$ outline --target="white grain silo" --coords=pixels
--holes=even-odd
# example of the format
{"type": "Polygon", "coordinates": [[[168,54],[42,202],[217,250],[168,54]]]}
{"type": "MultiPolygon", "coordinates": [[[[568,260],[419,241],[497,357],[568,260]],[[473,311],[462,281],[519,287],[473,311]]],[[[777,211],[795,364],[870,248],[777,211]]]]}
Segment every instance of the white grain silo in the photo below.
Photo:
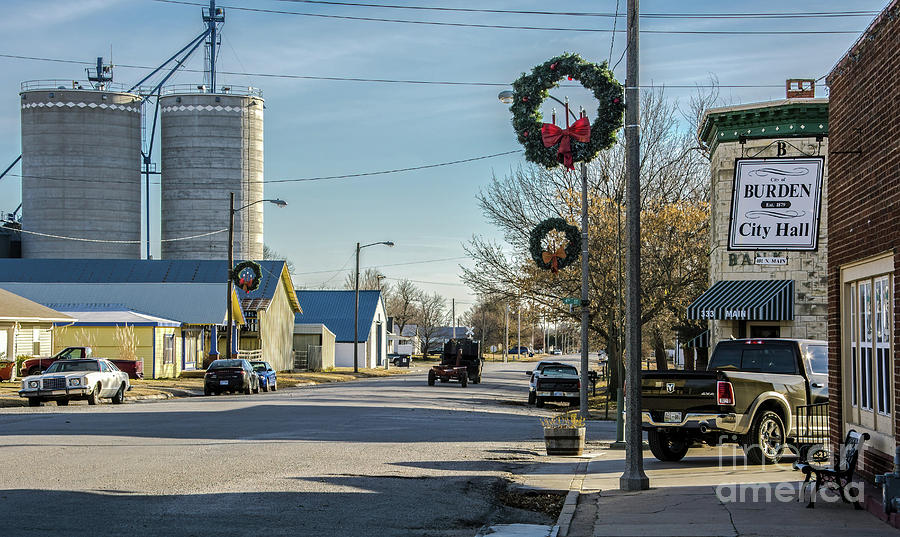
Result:
{"type": "MultiPolygon", "coordinates": [[[[228,228],[229,192],[235,192],[235,209],[263,199],[263,100],[259,91],[253,88],[223,88],[221,93],[206,93],[203,86],[183,87],[177,86],[165,89],[160,102],[161,138],[161,250],[163,259],[225,259],[227,255],[228,233],[219,233],[188,240],[166,242],[166,239],[189,237],[228,228]]],[[[263,259],[263,202],[239,211],[235,217],[234,259],[263,259]]]]}
{"type": "Polygon", "coordinates": [[[81,84],[70,81],[34,81],[22,83],[21,100],[22,183],[22,255],[26,258],[140,258],[141,212],[140,152],[141,148],[141,104],[139,95],[121,91],[81,89],[81,84]],[[77,241],[70,238],[90,239],[109,242],[77,241]]]}

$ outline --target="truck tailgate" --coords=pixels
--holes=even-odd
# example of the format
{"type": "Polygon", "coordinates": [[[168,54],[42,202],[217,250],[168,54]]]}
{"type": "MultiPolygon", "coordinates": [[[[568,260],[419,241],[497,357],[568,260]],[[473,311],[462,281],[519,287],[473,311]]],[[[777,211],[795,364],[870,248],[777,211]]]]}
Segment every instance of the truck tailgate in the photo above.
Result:
{"type": "Polygon", "coordinates": [[[718,376],[717,372],[701,371],[692,372],[672,371],[671,372],[643,373],[642,378],[641,394],[642,400],[642,409],[651,413],[655,419],[662,419],[662,413],[666,411],[693,412],[715,412],[719,410],[716,392],[718,376]]]}

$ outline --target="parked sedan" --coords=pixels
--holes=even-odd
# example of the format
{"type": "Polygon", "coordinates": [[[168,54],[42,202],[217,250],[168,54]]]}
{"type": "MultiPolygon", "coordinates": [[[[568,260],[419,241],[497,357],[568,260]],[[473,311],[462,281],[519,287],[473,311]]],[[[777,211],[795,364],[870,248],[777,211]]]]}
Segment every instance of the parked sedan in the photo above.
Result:
{"type": "Polygon", "coordinates": [[[114,404],[124,403],[124,395],[131,387],[128,375],[120,370],[112,363],[104,359],[71,359],[54,362],[41,374],[24,377],[19,395],[28,399],[29,406],[38,406],[47,401],[56,401],[58,406],[67,406],[70,400],[87,400],[90,405],[98,404],[101,398],[111,398],[114,404]]]}
{"type": "Polygon", "coordinates": [[[251,364],[259,379],[259,387],[264,391],[277,391],[277,379],[276,372],[267,361],[252,361],[251,364]]]}
{"type": "Polygon", "coordinates": [[[247,359],[220,359],[214,361],[210,364],[204,377],[204,394],[209,395],[227,392],[248,394],[259,393],[259,378],[247,359]]]}

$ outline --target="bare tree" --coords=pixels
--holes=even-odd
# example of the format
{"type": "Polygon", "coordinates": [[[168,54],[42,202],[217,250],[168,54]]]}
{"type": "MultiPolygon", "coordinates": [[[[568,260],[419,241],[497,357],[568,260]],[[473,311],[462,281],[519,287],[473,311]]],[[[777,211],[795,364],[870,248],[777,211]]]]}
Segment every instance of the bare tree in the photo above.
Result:
{"type": "MultiPolygon", "coordinates": [[[[390,288],[389,284],[385,283],[385,278],[377,268],[365,268],[360,274],[359,285],[359,290],[382,290],[382,295],[387,296],[390,288]]],[[[356,278],[355,271],[351,271],[346,277],[344,284],[344,289],[354,290],[356,278]]]]}
{"type": "Polygon", "coordinates": [[[417,314],[416,310],[416,306],[420,299],[422,291],[408,280],[404,279],[396,283],[392,288],[390,293],[387,298],[386,303],[387,315],[393,318],[394,325],[397,329],[397,334],[402,334],[404,327],[412,322],[417,314]]]}
{"type": "Polygon", "coordinates": [[[263,254],[263,260],[285,260],[288,271],[292,275],[296,273],[296,269],[295,265],[292,260],[281,254],[269,246],[264,243],[263,254]]]}
{"type": "MultiPolygon", "coordinates": [[[[692,130],[682,128],[677,105],[665,100],[662,89],[643,94],[641,109],[641,166],[642,272],[641,276],[642,324],[662,315],[682,315],[688,303],[706,288],[708,269],[709,182],[708,159],[692,130]]],[[[475,236],[465,248],[477,262],[477,269],[463,269],[463,280],[480,295],[513,300],[522,295],[531,298],[547,313],[578,322],[580,309],[569,310],[561,299],[580,296],[580,263],[575,263],[554,275],[536,268],[529,255],[529,232],[545,218],[560,217],[580,227],[581,200],[579,175],[532,166],[515,170],[504,178],[495,177],[478,195],[485,218],[502,231],[506,245],[475,236]]],[[[624,144],[621,140],[588,164],[590,265],[589,280],[591,312],[590,329],[607,347],[614,377],[618,371],[623,343],[625,211],[624,198],[625,185],[624,144]]]]}
{"type": "Polygon", "coordinates": [[[419,302],[419,306],[415,320],[418,327],[419,334],[423,355],[427,354],[430,344],[434,341],[437,330],[441,325],[441,321],[445,318],[446,312],[446,301],[442,296],[437,293],[428,294],[422,292],[419,302]]]}

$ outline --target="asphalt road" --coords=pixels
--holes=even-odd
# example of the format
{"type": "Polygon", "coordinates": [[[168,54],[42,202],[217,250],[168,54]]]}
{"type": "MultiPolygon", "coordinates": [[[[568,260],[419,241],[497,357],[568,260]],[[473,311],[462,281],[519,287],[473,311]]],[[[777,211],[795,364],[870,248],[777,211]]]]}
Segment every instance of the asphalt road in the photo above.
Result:
{"type": "Polygon", "coordinates": [[[528,363],[487,363],[483,383],[462,389],[456,382],[427,387],[424,371],[402,376],[304,388],[247,396],[216,396],[124,405],[14,408],[0,410],[0,452],[4,469],[0,476],[0,517],[4,536],[78,535],[181,536],[221,535],[436,536],[473,536],[483,524],[503,522],[552,523],[546,516],[503,506],[495,500],[498,484],[536,458],[543,443],[539,417],[550,413],[525,406],[528,363]]]}

